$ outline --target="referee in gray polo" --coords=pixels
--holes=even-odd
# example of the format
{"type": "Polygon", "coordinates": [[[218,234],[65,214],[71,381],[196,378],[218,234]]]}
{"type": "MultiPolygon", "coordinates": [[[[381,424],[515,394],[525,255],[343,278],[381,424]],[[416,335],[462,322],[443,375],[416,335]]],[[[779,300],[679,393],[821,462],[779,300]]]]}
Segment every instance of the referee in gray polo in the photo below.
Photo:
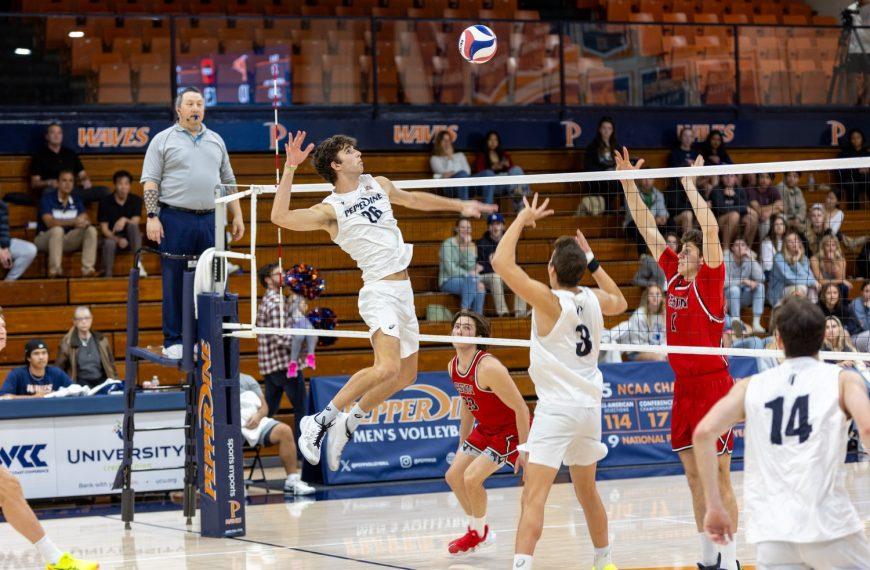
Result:
{"type": "MultiPolygon", "coordinates": [[[[224,141],[216,132],[207,129],[203,121],[205,110],[204,98],[197,88],[186,88],[176,97],[175,105],[179,122],[153,137],[146,152],[141,177],[147,214],[146,231],[148,238],[158,243],[161,252],[173,254],[189,254],[198,255],[215,244],[215,188],[218,183],[235,184],[235,178],[224,141]]],[[[187,262],[163,258],[162,263],[162,310],[164,343],[163,354],[171,358],[181,359],[183,272],[187,262]]],[[[236,201],[229,204],[232,215],[232,237],[235,242],[243,237],[245,229],[240,204],[236,201]]]]}

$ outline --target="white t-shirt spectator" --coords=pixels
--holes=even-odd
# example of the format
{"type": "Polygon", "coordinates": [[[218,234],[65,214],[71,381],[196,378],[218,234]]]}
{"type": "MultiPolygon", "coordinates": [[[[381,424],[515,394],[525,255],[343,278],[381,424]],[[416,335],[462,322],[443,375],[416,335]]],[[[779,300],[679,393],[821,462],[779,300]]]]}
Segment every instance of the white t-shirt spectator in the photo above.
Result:
{"type": "Polygon", "coordinates": [[[462,171],[470,173],[471,169],[464,153],[458,152],[454,152],[451,156],[441,155],[434,155],[430,156],[430,166],[433,173],[433,177],[437,179],[442,178],[445,173],[456,173],[462,171]]]}

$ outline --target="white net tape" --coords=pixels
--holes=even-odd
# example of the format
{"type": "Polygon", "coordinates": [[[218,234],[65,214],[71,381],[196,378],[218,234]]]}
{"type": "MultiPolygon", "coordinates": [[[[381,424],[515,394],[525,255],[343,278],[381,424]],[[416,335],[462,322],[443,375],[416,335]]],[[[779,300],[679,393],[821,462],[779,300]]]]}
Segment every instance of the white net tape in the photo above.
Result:
{"type": "MultiPolygon", "coordinates": [[[[630,179],[669,179],[676,186],[683,177],[710,177],[730,174],[741,175],[755,173],[822,172],[833,173],[870,167],[870,158],[852,158],[705,166],[701,167],[664,168],[623,171],[575,172],[510,176],[407,180],[393,181],[396,187],[407,190],[510,185],[583,183],[590,184],[630,179]]],[[[370,335],[367,330],[315,330],[304,328],[269,328],[256,326],[257,302],[256,290],[257,250],[256,235],[252,232],[249,255],[232,255],[252,261],[250,321],[234,324],[224,324],[228,336],[249,337],[257,335],[292,335],[368,339],[370,335]]],[[[672,353],[779,358],[781,351],[755,348],[732,348],[662,345],[656,344],[602,342],[601,351],[641,352],[662,354],[672,353]]],[[[528,330],[516,328],[514,338],[459,338],[441,334],[421,334],[419,340],[425,343],[479,343],[491,346],[516,347],[529,347],[528,330]]],[[[216,192],[216,201],[221,208],[232,201],[276,192],[276,185],[237,185],[220,185],[216,192]]],[[[821,354],[824,359],[838,361],[870,362],[870,352],[826,351],[821,354]]],[[[329,192],[334,187],[328,183],[300,184],[292,185],[292,195],[329,192]]],[[[253,229],[257,224],[257,207],[252,207],[249,221],[253,229]]],[[[583,229],[584,218],[577,218],[570,223],[583,229]]],[[[771,346],[769,338],[754,346],[771,346]]],[[[294,232],[290,232],[287,245],[293,245],[294,232]]],[[[609,263],[603,259],[600,264],[607,271],[609,263]]],[[[597,243],[590,238],[591,245],[594,251],[597,243]]],[[[284,267],[292,264],[294,260],[286,260],[284,267]]],[[[565,227],[563,233],[569,234],[572,229],[565,227]]],[[[535,261],[544,264],[547,258],[535,261]]],[[[538,224],[548,224],[546,219],[538,224]]],[[[609,210],[606,214],[617,213],[609,210]]],[[[637,307],[629,306],[630,311],[637,307]]]]}

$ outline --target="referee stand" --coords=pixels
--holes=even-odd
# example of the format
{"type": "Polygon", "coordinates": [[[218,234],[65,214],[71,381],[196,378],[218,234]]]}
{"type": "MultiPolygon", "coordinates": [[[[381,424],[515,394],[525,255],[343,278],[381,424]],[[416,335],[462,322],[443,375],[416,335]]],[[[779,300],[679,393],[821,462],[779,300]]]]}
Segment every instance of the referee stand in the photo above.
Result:
{"type": "Polygon", "coordinates": [[[112,489],[121,489],[122,517],[126,529],[131,529],[135,507],[135,491],[132,486],[132,473],[184,469],[183,512],[187,526],[192,525],[197,506],[197,489],[199,489],[202,536],[220,537],[245,535],[243,445],[239,415],[238,338],[223,338],[223,322],[238,322],[238,303],[236,295],[209,293],[199,294],[199,320],[194,309],[194,271],[188,268],[183,276],[182,329],[182,356],[180,360],[168,358],[161,353],[139,346],[139,263],[142,252],[155,253],[163,258],[196,263],[199,256],[170,254],[144,248],[136,253],[128,284],[126,364],[124,392],[124,415],[122,425],[123,455],[112,489]],[[185,395],[185,415],[183,425],[136,429],[135,409],[139,363],[144,361],[185,372],[185,381],[179,386],[159,386],[153,389],[164,391],[183,391],[185,395]],[[182,466],[137,469],[133,467],[135,432],[179,430],[184,430],[185,458],[182,466]]]}

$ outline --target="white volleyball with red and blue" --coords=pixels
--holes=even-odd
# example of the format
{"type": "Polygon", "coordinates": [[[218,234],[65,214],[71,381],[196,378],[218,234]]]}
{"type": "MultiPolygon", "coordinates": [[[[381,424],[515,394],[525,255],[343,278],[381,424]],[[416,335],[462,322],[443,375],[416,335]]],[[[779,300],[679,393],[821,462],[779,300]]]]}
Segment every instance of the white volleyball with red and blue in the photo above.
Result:
{"type": "Polygon", "coordinates": [[[497,48],[497,38],[493,31],[487,26],[478,24],[467,28],[460,34],[458,45],[461,56],[466,60],[472,63],[480,64],[488,61],[495,55],[497,48]]]}

